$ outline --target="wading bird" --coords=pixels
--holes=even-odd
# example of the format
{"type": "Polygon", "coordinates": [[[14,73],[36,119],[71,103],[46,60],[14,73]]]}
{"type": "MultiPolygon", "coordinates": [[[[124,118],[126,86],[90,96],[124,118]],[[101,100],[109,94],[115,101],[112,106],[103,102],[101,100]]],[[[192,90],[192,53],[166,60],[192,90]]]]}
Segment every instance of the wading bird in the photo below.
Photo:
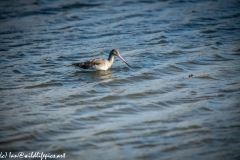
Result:
{"type": "Polygon", "coordinates": [[[84,69],[92,68],[98,70],[108,70],[112,65],[114,60],[114,56],[117,56],[118,57],[130,67],[131,67],[121,56],[119,51],[117,50],[119,49],[113,49],[110,53],[108,59],[107,61],[107,59],[99,58],[86,61],[87,62],[74,63],[71,65],[77,66],[84,69]]]}

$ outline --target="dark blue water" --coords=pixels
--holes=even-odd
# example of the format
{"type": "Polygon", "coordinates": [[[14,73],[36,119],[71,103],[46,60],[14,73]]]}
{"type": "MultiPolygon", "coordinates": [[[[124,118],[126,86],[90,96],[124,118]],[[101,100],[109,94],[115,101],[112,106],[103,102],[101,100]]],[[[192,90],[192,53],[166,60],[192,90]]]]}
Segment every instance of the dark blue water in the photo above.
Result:
{"type": "Polygon", "coordinates": [[[64,1],[31,0],[27,1],[3,0],[0,3],[0,142],[0,153],[23,153],[40,152],[55,154],[66,154],[66,159],[106,160],[119,159],[160,159],[164,160],[175,159],[240,159],[240,83],[240,2],[236,0],[190,1],[138,1],[134,2],[125,0],[111,1],[78,1],[74,0],[64,1]],[[114,48],[118,48],[122,56],[133,67],[129,67],[116,57],[111,69],[107,71],[90,71],[70,66],[75,62],[79,62],[99,57],[107,59],[109,52],[114,48]]]}

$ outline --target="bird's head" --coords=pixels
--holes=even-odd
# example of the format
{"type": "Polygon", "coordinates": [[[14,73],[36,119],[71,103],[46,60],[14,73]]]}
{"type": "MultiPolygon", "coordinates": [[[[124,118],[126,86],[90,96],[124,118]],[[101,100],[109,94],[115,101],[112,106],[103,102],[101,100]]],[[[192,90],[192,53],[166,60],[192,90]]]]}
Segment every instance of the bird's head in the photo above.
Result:
{"type": "Polygon", "coordinates": [[[121,56],[119,51],[117,50],[119,49],[113,49],[110,53],[113,55],[118,57],[130,67],[131,67],[121,56]]]}

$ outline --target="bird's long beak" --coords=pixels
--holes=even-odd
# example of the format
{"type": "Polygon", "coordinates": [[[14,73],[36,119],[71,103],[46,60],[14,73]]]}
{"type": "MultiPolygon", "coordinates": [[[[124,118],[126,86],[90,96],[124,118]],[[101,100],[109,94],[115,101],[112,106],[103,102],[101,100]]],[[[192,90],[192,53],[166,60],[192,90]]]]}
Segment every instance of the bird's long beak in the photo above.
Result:
{"type": "Polygon", "coordinates": [[[130,67],[132,67],[120,56],[122,55],[117,56],[130,67]]]}

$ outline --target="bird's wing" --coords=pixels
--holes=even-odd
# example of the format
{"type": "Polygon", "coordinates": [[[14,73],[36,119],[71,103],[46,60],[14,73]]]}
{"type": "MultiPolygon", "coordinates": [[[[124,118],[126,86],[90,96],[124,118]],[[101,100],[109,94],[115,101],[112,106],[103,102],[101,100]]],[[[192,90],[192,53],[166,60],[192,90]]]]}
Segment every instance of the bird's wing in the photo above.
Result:
{"type": "Polygon", "coordinates": [[[75,63],[72,64],[75,66],[77,66],[84,69],[92,68],[96,68],[93,66],[96,66],[101,65],[103,61],[107,61],[106,60],[101,58],[96,58],[98,59],[93,59],[85,62],[75,63]]]}

